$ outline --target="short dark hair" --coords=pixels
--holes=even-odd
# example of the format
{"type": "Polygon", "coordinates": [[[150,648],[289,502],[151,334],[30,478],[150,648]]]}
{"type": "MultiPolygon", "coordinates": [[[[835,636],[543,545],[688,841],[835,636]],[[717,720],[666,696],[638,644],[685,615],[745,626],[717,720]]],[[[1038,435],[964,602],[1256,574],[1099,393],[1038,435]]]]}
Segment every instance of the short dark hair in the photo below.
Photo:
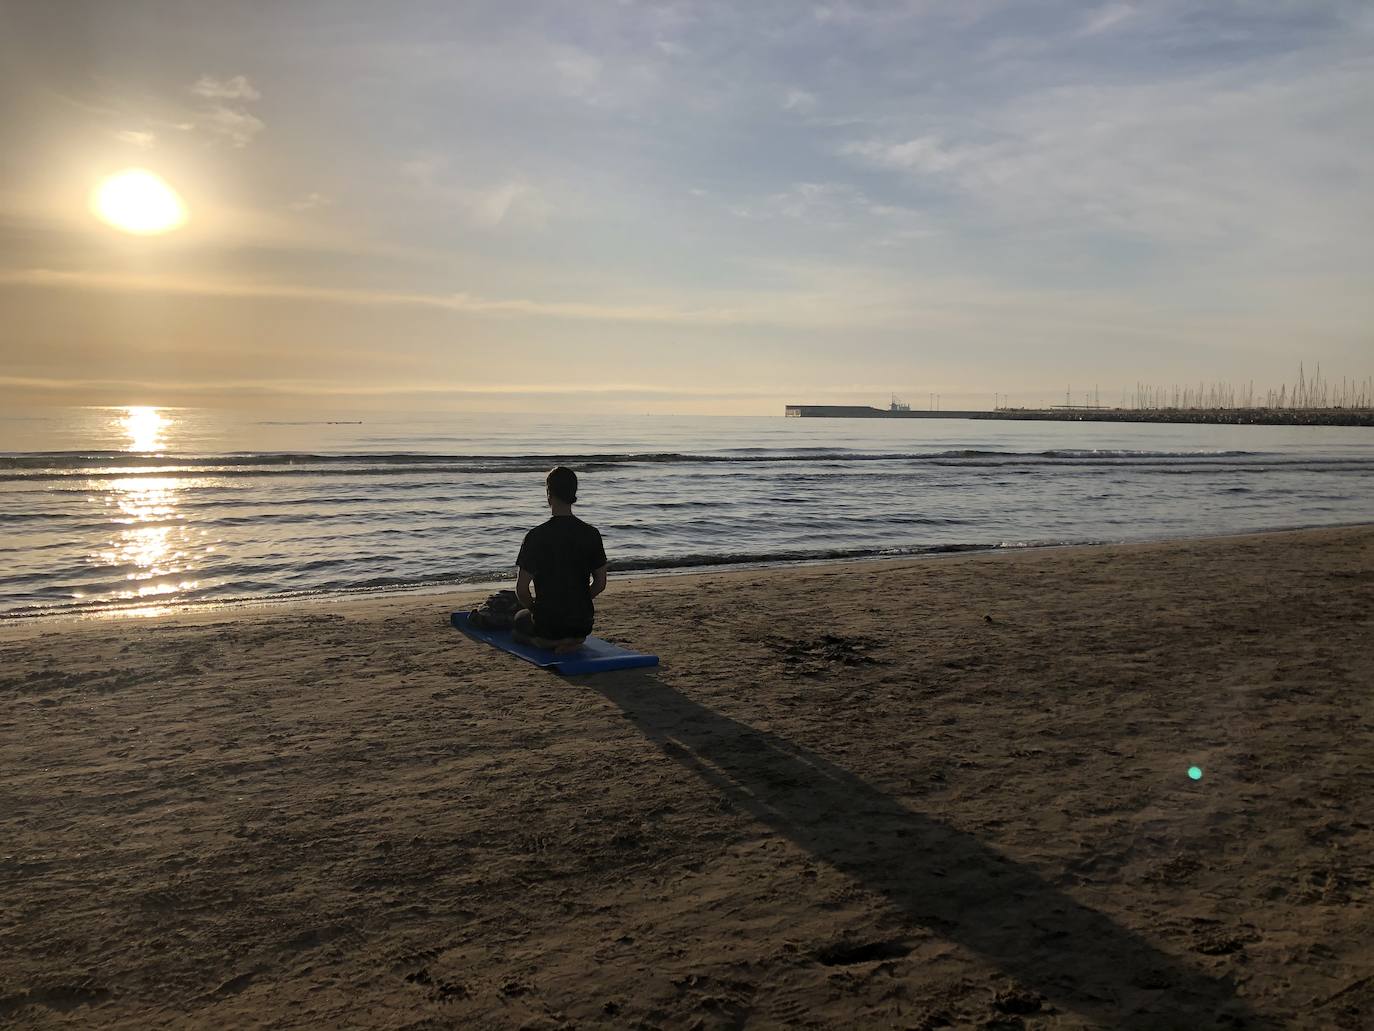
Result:
{"type": "Polygon", "coordinates": [[[571,504],[575,503],[577,498],[578,482],[576,474],[572,469],[562,466],[557,466],[546,475],[546,484],[549,491],[553,496],[566,503],[571,504]]]}

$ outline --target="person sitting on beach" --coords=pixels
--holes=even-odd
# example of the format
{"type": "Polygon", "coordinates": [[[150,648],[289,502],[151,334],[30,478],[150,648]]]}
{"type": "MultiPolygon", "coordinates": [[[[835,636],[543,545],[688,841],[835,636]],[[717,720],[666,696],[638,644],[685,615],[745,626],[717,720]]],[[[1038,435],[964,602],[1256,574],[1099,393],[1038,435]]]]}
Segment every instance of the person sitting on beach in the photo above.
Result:
{"type": "Polygon", "coordinates": [[[559,465],[546,476],[546,496],[552,517],[527,533],[518,554],[517,598],[523,607],[515,616],[512,635],[516,641],[559,651],[574,651],[591,632],[594,616],[593,598],[606,590],[607,562],[599,530],[572,514],[572,505],[576,502],[578,483],[575,472],[559,465]]]}

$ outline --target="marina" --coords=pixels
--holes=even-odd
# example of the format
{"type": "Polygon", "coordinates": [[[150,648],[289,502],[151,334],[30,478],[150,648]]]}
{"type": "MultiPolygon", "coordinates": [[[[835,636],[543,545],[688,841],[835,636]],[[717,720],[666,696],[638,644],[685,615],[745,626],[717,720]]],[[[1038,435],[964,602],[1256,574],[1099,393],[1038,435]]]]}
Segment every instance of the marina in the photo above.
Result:
{"type": "Polygon", "coordinates": [[[1335,407],[1301,408],[1258,407],[1242,408],[1217,407],[1205,408],[1132,408],[1064,405],[1045,408],[1000,408],[984,410],[914,410],[895,399],[886,410],[870,406],[787,404],[784,416],[792,418],[867,419],[949,419],[1093,422],[1292,426],[1374,427],[1374,408],[1349,408],[1335,407]]]}

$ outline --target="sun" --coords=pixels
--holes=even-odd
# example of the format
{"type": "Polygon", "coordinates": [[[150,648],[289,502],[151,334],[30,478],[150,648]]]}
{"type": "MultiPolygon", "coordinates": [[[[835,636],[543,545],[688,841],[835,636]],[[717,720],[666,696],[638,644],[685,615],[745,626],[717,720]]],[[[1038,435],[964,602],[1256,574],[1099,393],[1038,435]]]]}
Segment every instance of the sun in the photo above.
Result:
{"type": "Polygon", "coordinates": [[[92,192],[90,202],[92,212],[104,222],[122,231],[139,235],[156,235],[174,230],[186,223],[188,214],[185,204],[175,190],[156,174],[143,169],[128,169],[105,178],[92,192]]]}

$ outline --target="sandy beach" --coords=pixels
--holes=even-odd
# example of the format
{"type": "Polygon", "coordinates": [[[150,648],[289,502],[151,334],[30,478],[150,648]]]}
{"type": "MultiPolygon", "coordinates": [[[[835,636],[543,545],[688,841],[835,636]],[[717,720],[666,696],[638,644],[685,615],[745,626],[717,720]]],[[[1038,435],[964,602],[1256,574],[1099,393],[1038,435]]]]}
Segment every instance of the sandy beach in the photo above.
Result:
{"type": "Polygon", "coordinates": [[[532,1028],[1366,1028],[1374,1026],[1374,527],[1140,545],[1088,547],[614,581],[600,605],[599,633],[661,655],[660,669],[563,680],[461,637],[447,622],[471,592],[74,623],[20,622],[0,628],[0,1024],[17,1027],[532,1028]]]}

